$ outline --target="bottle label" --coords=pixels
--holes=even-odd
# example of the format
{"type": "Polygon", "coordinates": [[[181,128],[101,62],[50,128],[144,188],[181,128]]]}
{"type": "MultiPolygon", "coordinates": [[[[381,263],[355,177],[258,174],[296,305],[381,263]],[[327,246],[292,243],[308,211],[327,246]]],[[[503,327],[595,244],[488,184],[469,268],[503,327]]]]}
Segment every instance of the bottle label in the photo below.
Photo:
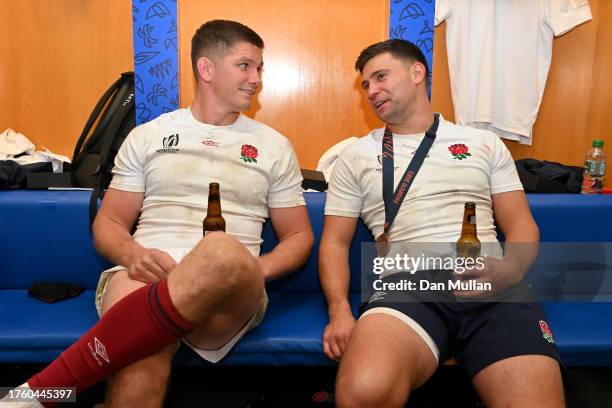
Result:
{"type": "Polygon", "coordinates": [[[599,177],[585,177],[582,183],[581,194],[599,194],[602,192],[603,184],[603,178],[599,177]]]}
{"type": "Polygon", "coordinates": [[[585,170],[587,173],[594,177],[603,177],[605,173],[606,162],[602,160],[585,160],[585,165],[584,163],[585,170]]]}
{"type": "Polygon", "coordinates": [[[468,222],[473,225],[476,225],[476,217],[477,216],[473,215],[469,217],[468,222]]]}

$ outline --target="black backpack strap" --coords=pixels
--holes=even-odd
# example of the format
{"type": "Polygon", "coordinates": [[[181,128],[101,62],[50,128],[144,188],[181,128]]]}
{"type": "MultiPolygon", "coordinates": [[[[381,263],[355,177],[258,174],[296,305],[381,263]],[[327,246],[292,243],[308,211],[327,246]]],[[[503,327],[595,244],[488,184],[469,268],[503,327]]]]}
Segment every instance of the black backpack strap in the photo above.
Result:
{"type": "Polygon", "coordinates": [[[107,173],[112,169],[113,163],[108,163],[109,154],[115,140],[115,136],[122,122],[133,108],[135,100],[134,95],[133,73],[130,72],[122,74],[122,82],[121,86],[117,92],[117,104],[113,112],[109,112],[110,121],[104,135],[110,135],[110,137],[105,137],[104,142],[100,154],[100,164],[96,172],[97,181],[91,196],[89,206],[89,223],[91,231],[97,212],[97,204],[98,200],[104,197],[105,187],[111,180],[107,180],[107,173]]]}
{"type": "Polygon", "coordinates": [[[117,104],[116,108],[110,117],[110,121],[106,130],[105,133],[114,137],[105,137],[100,153],[100,167],[98,170],[99,173],[105,170],[111,170],[113,163],[108,163],[109,154],[115,140],[115,136],[121,124],[132,109],[135,101],[134,92],[134,84],[128,79],[117,92],[117,99],[119,103],[117,104]]]}
{"type": "Polygon", "coordinates": [[[99,140],[103,141],[110,123],[123,102],[124,95],[126,91],[123,90],[127,87],[133,86],[133,72],[128,72],[126,73],[122,73],[116,91],[101,117],[100,117],[99,122],[96,126],[91,135],[85,142],[82,150],[86,151],[93,147],[99,140]]]}
{"type": "Polygon", "coordinates": [[[97,214],[97,203],[100,197],[101,189],[100,184],[97,184],[94,189],[90,198],[89,207],[89,224],[90,234],[92,231],[93,223],[97,214]]]}

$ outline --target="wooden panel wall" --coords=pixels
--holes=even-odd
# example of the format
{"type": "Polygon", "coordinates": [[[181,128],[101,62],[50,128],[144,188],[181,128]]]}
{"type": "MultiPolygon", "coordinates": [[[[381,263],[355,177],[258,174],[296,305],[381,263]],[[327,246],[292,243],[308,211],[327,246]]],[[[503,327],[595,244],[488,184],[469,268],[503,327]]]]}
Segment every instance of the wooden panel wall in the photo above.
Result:
{"type": "Polygon", "coordinates": [[[133,70],[131,2],[124,0],[1,0],[0,5],[0,121],[0,131],[11,128],[24,134],[39,147],[44,146],[54,152],[70,156],[79,135],[90,113],[101,94],[124,71],[133,70]]]}
{"type": "MultiPolygon", "coordinates": [[[[605,149],[610,159],[612,159],[612,45],[612,2],[605,0],[599,0],[597,8],[595,9],[596,35],[592,74],[592,83],[590,89],[589,111],[587,135],[598,136],[606,141],[605,149]]],[[[606,186],[612,186],[612,169],[607,172],[606,186]]]]}
{"type": "MultiPolygon", "coordinates": [[[[612,2],[605,0],[590,0],[593,16],[593,20],[575,28],[563,36],[554,39],[552,62],[542,102],[533,131],[533,142],[531,146],[521,145],[512,141],[505,142],[515,159],[528,157],[582,166],[585,153],[590,147],[593,139],[600,138],[605,141],[605,151],[612,157],[612,79],[610,75],[612,68],[612,2]]],[[[445,23],[435,29],[432,104],[447,118],[454,119],[446,54],[445,37],[445,23]]],[[[612,186],[612,169],[607,174],[606,186],[612,186]]]]}
{"type": "Polygon", "coordinates": [[[388,1],[356,0],[316,0],[302,1],[268,0],[261,2],[238,0],[221,2],[214,0],[181,0],[179,4],[179,53],[181,106],[187,106],[194,97],[194,81],[190,61],[190,41],[195,30],[205,21],[218,18],[236,20],[249,26],[261,35],[265,43],[263,85],[256,104],[249,115],[277,129],[293,142],[302,168],[315,168],[322,153],[335,143],[350,136],[361,136],[380,124],[367,107],[360,88],[358,76],[353,68],[356,57],[365,46],[386,38],[388,30],[388,1]]]}
{"type": "MultiPolygon", "coordinates": [[[[359,78],[352,68],[356,56],[364,46],[387,37],[389,0],[312,0],[305,2],[270,0],[257,4],[243,0],[220,2],[209,0],[180,0],[179,7],[181,106],[187,106],[193,95],[193,80],[189,60],[190,39],[195,29],[204,21],[215,18],[237,19],[253,27],[266,40],[264,85],[251,115],[283,132],[295,145],[302,166],[313,168],[324,151],[336,142],[352,135],[362,136],[371,128],[380,125],[367,106],[358,85],[359,78]]],[[[1,0],[0,9],[0,131],[10,127],[25,134],[39,146],[43,145],[56,152],[69,155],[91,109],[103,91],[120,73],[133,67],[131,4],[126,0],[1,0]]],[[[589,0],[595,19],[554,40],[553,60],[539,116],[534,129],[534,142],[531,147],[506,142],[515,158],[530,157],[580,165],[592,139],[598,136],[606,141],[606,151],[612,157],[612,77],[612,2],[605,0],[589,0]]],[[[449,84],[445,44],[445,26],[436,27],[432,100],[435,108],[450,119],[454,119],[449,84]]],[[[612,170],[605,184],[612,186],[612,170]]]]}

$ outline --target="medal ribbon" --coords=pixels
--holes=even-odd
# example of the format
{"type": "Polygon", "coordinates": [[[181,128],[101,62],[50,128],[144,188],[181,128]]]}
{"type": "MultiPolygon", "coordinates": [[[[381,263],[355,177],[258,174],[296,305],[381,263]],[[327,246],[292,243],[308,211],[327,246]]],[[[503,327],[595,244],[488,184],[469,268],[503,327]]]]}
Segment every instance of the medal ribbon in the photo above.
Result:
{"type": "Polygon", "coordinates": [[[390,228],[398,212],[400,207],[435,139],[437,130],[439,123],[439,114],[434,112],[434,121],[431,127],[427,130],[423,139],[404,173],[400,182],[392,194],[394,182],[394,167],[393,136],[388,127],[385,127],[384,135],[382,141],[383,193],[383,197],[385,212],[384,234],[387,235],[390,228]]]}

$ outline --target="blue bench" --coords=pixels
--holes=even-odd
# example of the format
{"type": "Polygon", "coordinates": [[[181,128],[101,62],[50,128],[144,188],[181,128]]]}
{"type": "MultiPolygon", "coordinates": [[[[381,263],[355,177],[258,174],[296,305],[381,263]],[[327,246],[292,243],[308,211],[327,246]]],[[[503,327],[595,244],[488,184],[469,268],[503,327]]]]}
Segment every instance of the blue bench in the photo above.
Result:
{"type": "MultiPolygon", "coordinates": [[[[0,363],[45,363],[53,359],[98,320],[94,306],[94,293],[99,273],[110,265],[95,253],[88,230],[87,211],[89,191],[0,191],[0,363]],[[77,298],[53,304],[46,304],[29,297],[26,289],[36,281],[68,282],[82,286],[87,290],[77,298]]],[[[230,365],[304,365],[317,366],[334,364],[322,354],[321,335],[328,319],[326,305],[318,279],[317,270],[318,244],[306,266],[289,277],[268,284],[270,306],[263,324],[247,335],[223,363],[230,365]]],[[[604,302],[549,303],[544,304],[566,364],[573,366],[612,366],[612,303],[604,302]]],[[[612,242],[612,196],[530,195],[529,203],[542,235],[542,241],[557,242],[612,242]]],[[[350,299],[355,311],[360,301],[360,243],[372,241],[369,231],[360,222],[351,250],[351,283],[350,299]]],[[[316,241],[320,240],[323,222],[324,193],[305,193],[316,241]]],[[[263,231],[264,242],[262,253],[271,249],[276,244],[276,238],[268,222],[263,231]]],[[[177,364],[192,364],[196,361],[188,351],[180,350],[176,358],[177,364]]]]}

